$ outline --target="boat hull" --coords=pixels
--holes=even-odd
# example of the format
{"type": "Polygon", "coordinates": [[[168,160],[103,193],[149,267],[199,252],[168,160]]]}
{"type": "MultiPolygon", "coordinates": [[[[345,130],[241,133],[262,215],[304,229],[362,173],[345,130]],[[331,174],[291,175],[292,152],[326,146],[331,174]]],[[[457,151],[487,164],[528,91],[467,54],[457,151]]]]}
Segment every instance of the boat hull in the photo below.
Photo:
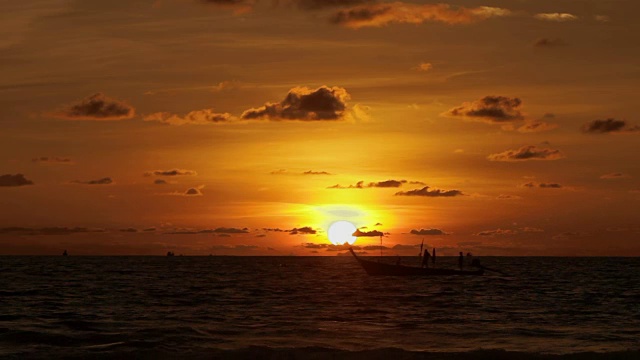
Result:
{"type": "Polygon", "coordinates": [[[351,248],[350,251],[368,275],[375,276],[441,276],[464,275],[481,275],[485,272],[483,269],[464,271],[466,270],[461,270],[437,268],[423,268],[400,265],[396,265],[383,263],[362,259],[355,254],[351,248]]]}

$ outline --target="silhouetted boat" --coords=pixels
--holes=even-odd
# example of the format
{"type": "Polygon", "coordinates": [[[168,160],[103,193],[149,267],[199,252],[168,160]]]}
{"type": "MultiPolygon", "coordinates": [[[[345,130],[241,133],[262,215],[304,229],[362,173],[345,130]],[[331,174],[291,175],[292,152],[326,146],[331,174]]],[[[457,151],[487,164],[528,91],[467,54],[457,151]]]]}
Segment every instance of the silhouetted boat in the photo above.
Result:
{"type": "Polygon", "coordinates": [[[168,251],[166,256],[170,257],[175,256],[175,253],[171,251],[168,251]]]}
{"type": "Polygon", "coordinates": [[[357,256],[351,247],[350,250],[352,254],[368,275],[377,276],[435,276],[458,275],[482,275],[485,270],[481,268],[477,270],[461,270],[438,268],[424,268],[400,265],[389,264],[363,259],[357,256]]]}
{"type": "Polygon", "coordinates": [[[66,249],[65,249],[62,255],[64,256],[68,256],[68,253],[66,249]]]}

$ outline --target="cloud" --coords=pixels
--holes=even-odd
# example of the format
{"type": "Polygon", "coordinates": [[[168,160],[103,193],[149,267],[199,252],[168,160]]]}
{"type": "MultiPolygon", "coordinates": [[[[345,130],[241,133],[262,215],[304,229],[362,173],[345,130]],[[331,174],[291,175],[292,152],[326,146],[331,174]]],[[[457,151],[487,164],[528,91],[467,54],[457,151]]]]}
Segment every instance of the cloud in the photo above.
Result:
{"type": "Polygon", "coordinates": [[[310,234],[315,234],[318,232],[317,231],[310,227],[307,226],[299,228],[294,228],[288,231],[292,235],[301,234],[305,235],[310,234]]]}
{"type": "Polygon", "coordinates": [[[408,181],[406,180],[387,180],[385,181],[375,182],[371,182],[365,185],[364,181],[358,181],[355,185],[343,186],[338,184],[328,187],[330,189],[353,189],[376,188],[396,188],[400,187],[408,181]]]}
{"type": "Polygon", "coordinates": [[[514,230],[504,229],[499,229],[501,228],[494,230],[487,230],[479,232],[473,235],[486,237],[503,236],[508,236],[517,234],[518,232],[514,230]]]}
{"type": "Polygon", "coordinates": [[[430,63],[422,62],[424,63],[420,63],[417,67],[416,70],[423,72],[426,72],[432,69],[433,67],[434,66],[430,63]]]}
{"type": "Polygon", "coordinates": [[[439,22],[449,24],[466,24],[491,18],[507,16],[511,14],[510,10],[499,8],[482,6],[474,8],[458,7],[453,7],[447,4],[418,4],[399,2],[372,4],[358,6],[336,12],[331,18],[332,23],[355,29],[363,27],[378,27],[396,23],[404,23],[419,24],[425,22],[439,22]]]}
{"type": "Polygon", "coordinates": [[[71,228],[67,227],[51,227],[35,228],[13,227],[8,227],[4,228],[0,228],[0,234],[9,234],[32,235],[68,235],[78,233],[92,233],[105,232],[105,229],[95,229],[80,227],[75,227],[71,228]]]}
{"type": "Polygon", "coordinates": [[[522,197],[515,195],[503,194],[501,194],[497,196],[497,199],[504,200],[515,200],[522,199],[522,197]]]}
{"type": "Polygon", "coordinates": [[[168,182],[162,179],[156,179],[155,181],[154,179],[154,184],[159,185],[164,185],[168,184],[168,182]]]}
{"type": "Polygon", "coordinates": [[[521,231],[527,233],[535,233],[544,232],[544,229],[533,227],[525,227],[521,228],[521,231]]]}
{"type": "Polygon", "coordinates": [[[578,17],[572,14],[566,13],[541,13],[534,15],[535,16],[533,17],[539,20],[549,21],[562,22],[569,21],[573,21],[578,19],[578,17]]]}
{"type": "Polygon", "coordinates": [[[309,170],[304,172],[303,175],[332,175],[331,173],[324,171],[315,171],[309,170]]]}
{"type": "Polygon", "coordinates": [[[551,48],[564,46],[568,45],[563,39],[557,38],[540,38],[534,42],[533,46],[539,48],[551,48]]]}
{"type": "Polygon", "coordinates": [[[23,174],[18,174],[14,175],[10,174],[0,175],[0,187],[14,187],[28,185],[33,185],[34,183],[30,180],[26,179],[23,174]]]}
{"type": "Polygon", "coordinates": [[[601,22],[608,22],[612,19],[609,16],[605,15],[595,15],[594,18],[596,21],[601,22]]]}
{"type": "Polygon", "coordinates": [[[298,87],[291,89],[285,98],[281,102],[275,103],[266,103],[264,106],[247,110],[240,117],[246,120],[259,119],[263,119],[275,121],[282,120],[319,121],[325,121],[344,120],[346,113],[347,105],[346,101],[351,97],[344,88],[322,86],[314,90],[304,87],[298,87]]]}
{"type": "Polygon", "coordinates": [[[627,178],[631,177],[629,175],[617,172],[615,173],[611,173],[600,176],[600,179],[616,179],[627,178]]]}
{"type": "Polygon", "coordinates": [[[625,120],[618,120],[611,118],[609,118],[605,120],[596,120],[589,122],[582,126],[582,131],[586,133],[597,133],[601,134],[606,133],[615,133],[619,134],[626,133],[640,133],[640,126],[632,126],[628,124],[625,120]]]}
{"type": "Polygon", "coordinates": [[[249,232],[248,228],[241,228],[243,229],[237,228],[230,228],[220,227],[213,230],[213,232],[218,233],[236,234],[243,233],[247,233],[249,232]]]}
{"type": "Polygon", "coordinates": [[[551,130],[556,128],[559,126],[556,124],[549,123],[539,120],[533,120],[529,121],[525,121],[525,123],[516,130],[522,133],[542,132],[551,130]]]}
{"type": "Polygon", "coordinates": [[[523,187],[532,188],[539,187],[537,188],[557,189],[562,188],[564,187],[560,184],[556,183],[538,183],[530,182],[522,185],[523,187]]]}
{"type": "Polygon", "coordinates": [[[443,231],[442,230],[433,228],[434,229],[419,229],[421,230],[412,229],[409,234],[425,236],[424,235],[430,236],[445,235],[449,235],[443,231]]]}
{"type": "Polygon", "coordinates": [[[157,170],[149,171],[144,173],[144,176],[193,176],[197,175],[197,172],[192,170],[178,169],[174,169],[170,170],[157,170]]]}
{"type": "Polygon", "coordinates": [[[71,182],[77,184],[92,185],[108,185],[113,183],[113,180],[109,177],[104,177],[104,178],[93,180],[84,181],[76,180],[75,180],[71,182]]]}
{"type": "Polygon", "coordinates": [[[134,108],[124,102],[108,97],[101,93],[96,93],[74,104],[68,106],[51,114],[53,117],[70,120],[121,120],[134,118],[135,112],[134,108]]]}
{"type": "Polygon", "coordinates": [[[364,232],[359,229],[357,229],[352,235],[352,236],[359,237],[377,237],[384,236],[384,233],[380,231],[375,230],[369,231],[364,231],[364,232]]]}
{"type": "Polygon", "coordinates": [[[170,125],[205,125],[212,124],[227,123],[233,120],[232,114],[226,113],[217,113],[212,110],[214,109],[204,109],[202,110],[198,110],[192,111],[182,117],[178,115],[166,112],[158,112],[147,115],[143,117],[143,121],[155,121],[170,125]]]}
{"type": "Polygon", "coordinates": [[[139,231],[135,228],[131,228],[131,227],[129,228],[125,228],[118,230],[121,232],[132,233],[136,233],[139,231]]]}
{"type": "Polygon", "coordinates": [[[435,197],[451,197],[464,195],[461,191],[457,190],[441,190],[439,189],[429,190],[430,186],[426,186],[421,189],[416,189],[408,191],[402,191],[394,193],[397,196],[412,196],[435,197]]]}
{"type": "Polygon", "coordinates": [[[36,163],[45,164],[65,164],[69,165],[74,163],[71,159],[62,157],[37,157],[39,158],[34,158],[33,157],[32,162],[36,163]]]}
{"type": "Polygon", "coordinates": [[[506,123],[518,120],[523,120],[524,116],[520,110],[522,102],[519,98],[511,98],[503,96],[485,96],[484,98],[471,102],[463,103],[463,105],[449,110],[442,115],[453,117],[459,117],[474,121],[478,121],[492,124],[501,123],[506,123]]]}
{"type": "Polygon", "coordinates": [[[565,157],[561,151],[548,148],[539,148],[530,144],[529,146],[524,146],[516,150],[508,150],[501,153],[491,154],[487,157],[490,161],[502,161],[509,162],[535,160],[557,160],[565,157]]]}
{"type": "Polygon", "coordinates": [[[184,193],[185,196],[201,196],[203,195],[201,191],[197,188],[188,188],[184,193]]]}

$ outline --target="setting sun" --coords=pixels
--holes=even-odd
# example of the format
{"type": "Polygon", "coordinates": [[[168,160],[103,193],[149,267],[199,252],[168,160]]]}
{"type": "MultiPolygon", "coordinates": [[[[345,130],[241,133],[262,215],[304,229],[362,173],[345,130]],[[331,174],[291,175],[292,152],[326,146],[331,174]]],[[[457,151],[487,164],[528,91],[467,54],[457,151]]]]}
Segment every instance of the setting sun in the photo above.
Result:
{"type": "Polygon", "coordinates": [[[351,245],[356,241],[356,237],[352,235],[357,229],[355,225],[348,221],[342,220],[332,223],[329,227],[328,232],[328,237],[331,242],[335,245],[339,245],[347,243],[351,245]]]}

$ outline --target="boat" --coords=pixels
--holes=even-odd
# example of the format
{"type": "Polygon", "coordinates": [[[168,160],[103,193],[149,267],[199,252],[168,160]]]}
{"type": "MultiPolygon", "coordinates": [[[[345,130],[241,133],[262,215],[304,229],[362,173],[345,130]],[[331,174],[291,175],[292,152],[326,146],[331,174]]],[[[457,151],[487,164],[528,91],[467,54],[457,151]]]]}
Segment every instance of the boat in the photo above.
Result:
{"type": "Polygon", "coordinates": [[[476,270],[461,270],[438,268],[423,268],[410,266],[390,264],[363,259],[357,255],[351,247],[350,252],[366,272],[368,275],[375,276],[437,276],[460,275],[481,275],[485,272],[482,267],[476,270]]]}

